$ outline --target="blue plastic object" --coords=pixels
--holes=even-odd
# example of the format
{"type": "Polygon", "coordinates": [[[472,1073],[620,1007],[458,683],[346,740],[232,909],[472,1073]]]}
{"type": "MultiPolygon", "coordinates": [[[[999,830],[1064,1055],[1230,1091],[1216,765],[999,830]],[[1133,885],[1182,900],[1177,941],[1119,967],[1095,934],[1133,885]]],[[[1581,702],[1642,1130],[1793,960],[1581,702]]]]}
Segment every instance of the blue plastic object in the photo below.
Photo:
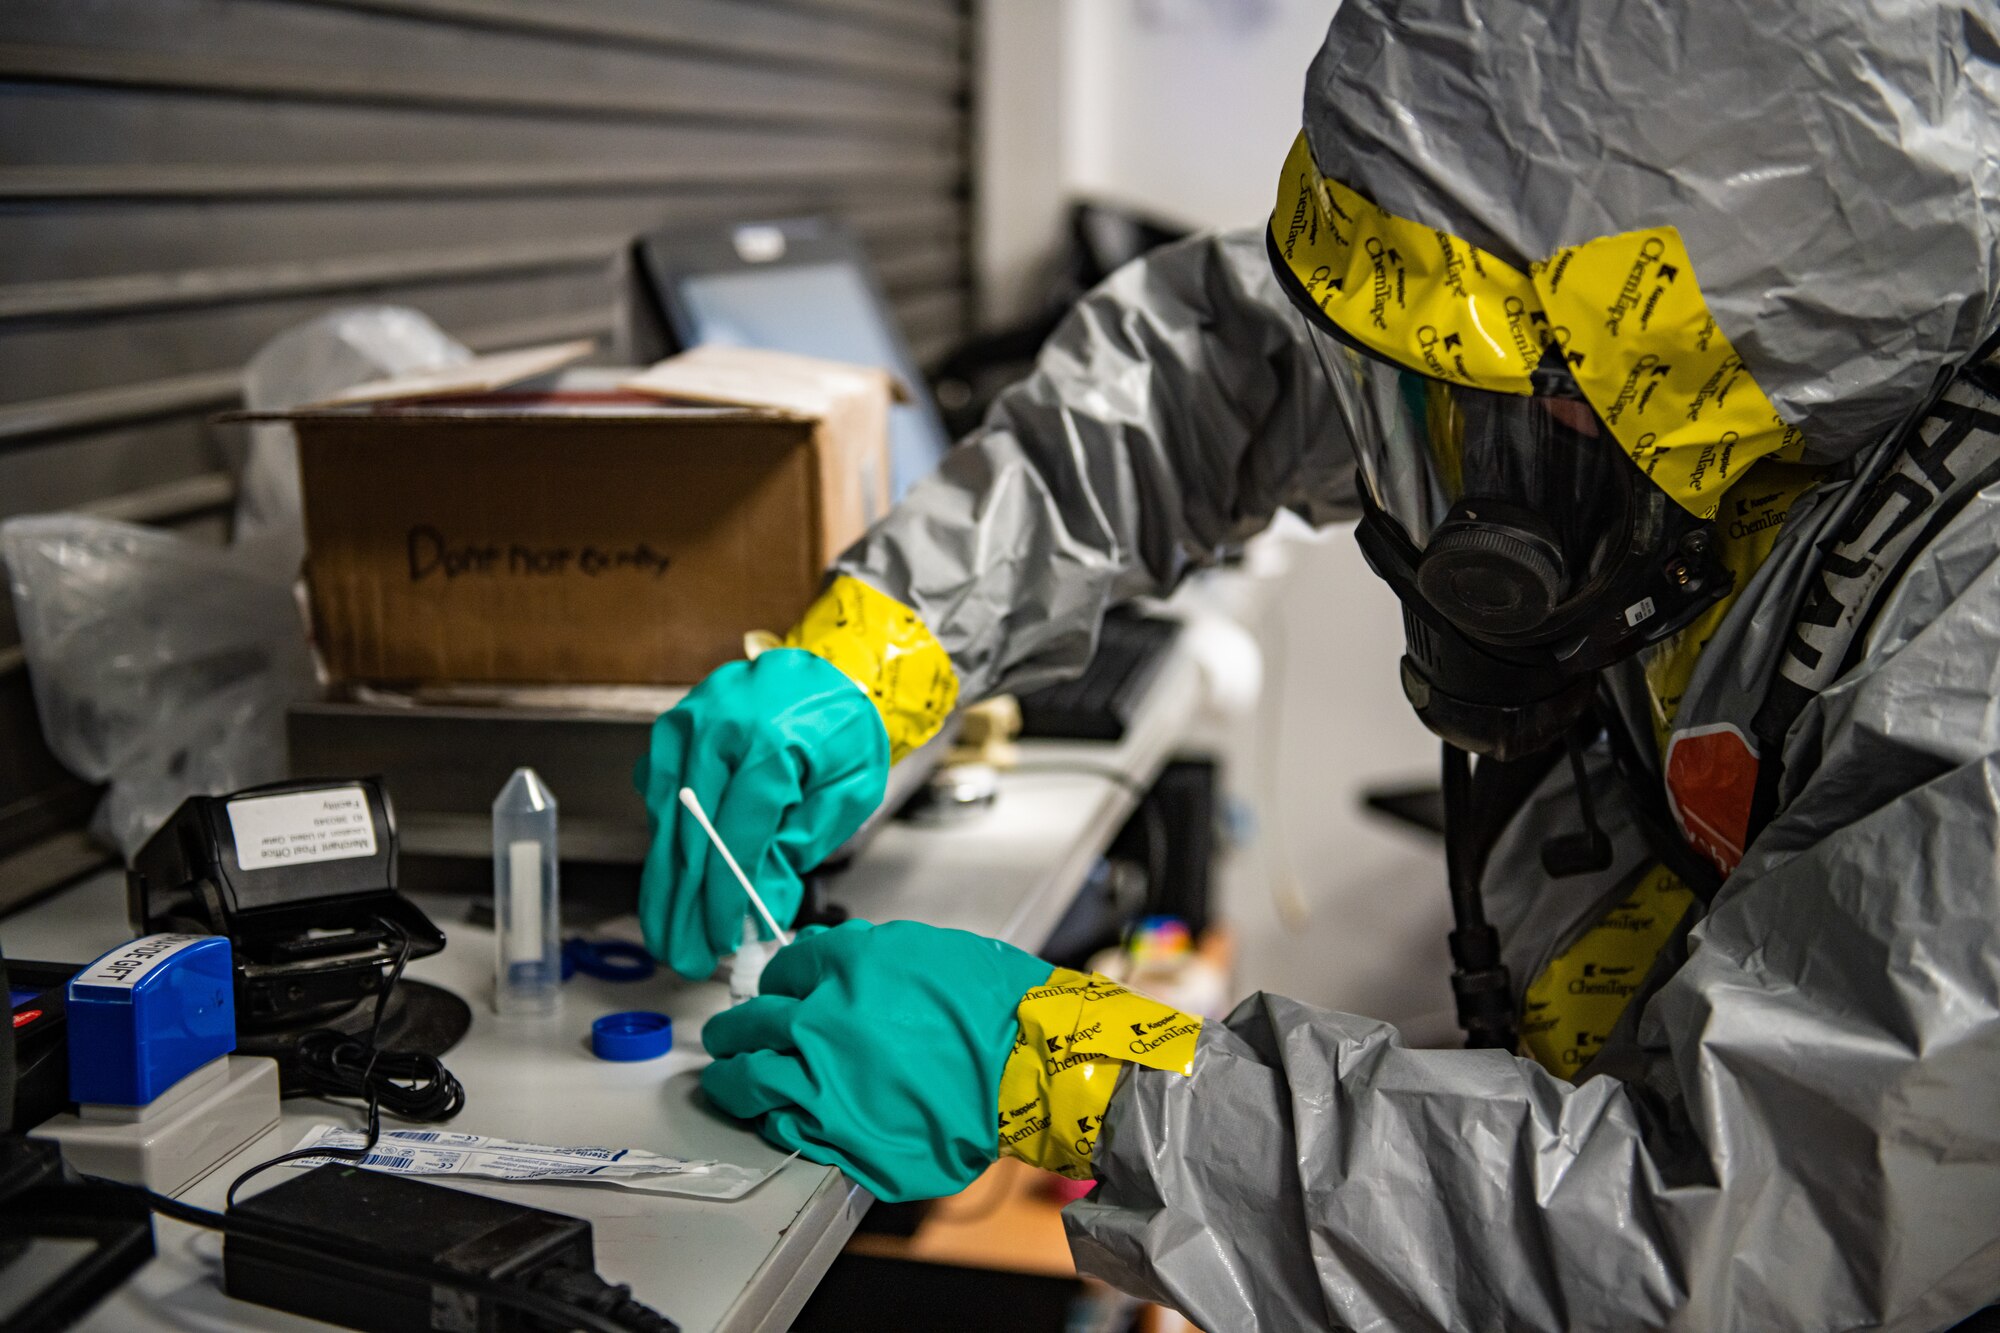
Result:
{"type": "Polygon", "coordinates": [[[66,1000],[71,1100],[80,1103],[137,1106],[148,1104],[190,1072],[236,1048],[232,956],[227,937],[161,933],[137,939],[116,947],[77,973],[68,983],[66,1000]]]}
{"type": "Polygon", "coordinates": [[[639,1061],[653,1058],[670,1052],[673,1044],[672,1022],[668,1015],[647,1011],[629,1011],[610,1014],[596,1020],[592,1026],[592,1051],[598,1058],[611,1061],[639,1061]]]}
{"type": "Polygon", "coordinates": [[[565,982],[578,972],[599,979],[617,982],[638,981],[651,977],[656,970],[656,962],[643,946],[620,940],[589,940],[582,937],[570,937],[563,945],[561,957],[561,977],[565,982]]]}

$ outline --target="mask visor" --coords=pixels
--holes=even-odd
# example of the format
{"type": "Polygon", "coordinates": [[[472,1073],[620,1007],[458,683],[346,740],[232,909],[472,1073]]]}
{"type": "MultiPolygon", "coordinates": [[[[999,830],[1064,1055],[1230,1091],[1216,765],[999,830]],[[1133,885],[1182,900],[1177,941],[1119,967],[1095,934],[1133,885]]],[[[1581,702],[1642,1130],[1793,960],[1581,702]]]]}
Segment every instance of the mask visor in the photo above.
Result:
{"type": "Polygon", "coordinates": [[[1418,555],[1427,597],[1470,632],[1504,642],[1566,618],[1587,600],[1598,580],[1616,565],[1630,537],[1632,468],[1591,406],[1557,373],[1549,391],[1524,396],[1451,384],[1386,362],[1351,345],[1307,318],[1305,322],[1375,506],[1400,529],[1418,555]]]}

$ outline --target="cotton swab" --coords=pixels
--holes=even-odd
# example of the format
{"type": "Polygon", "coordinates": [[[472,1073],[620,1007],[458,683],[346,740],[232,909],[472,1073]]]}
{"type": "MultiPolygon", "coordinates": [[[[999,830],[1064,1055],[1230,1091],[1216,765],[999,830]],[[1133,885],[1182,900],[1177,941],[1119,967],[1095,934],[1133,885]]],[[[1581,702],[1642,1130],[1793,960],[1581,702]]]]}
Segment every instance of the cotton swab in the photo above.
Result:
{"type": "Polygon", "coordinates": [[[777,941],[782,945],[792,942],[719,835],[692,789],[684,786],[679,793],[680,802],[694,815],[714,847],[719,852],[777,941]]]}

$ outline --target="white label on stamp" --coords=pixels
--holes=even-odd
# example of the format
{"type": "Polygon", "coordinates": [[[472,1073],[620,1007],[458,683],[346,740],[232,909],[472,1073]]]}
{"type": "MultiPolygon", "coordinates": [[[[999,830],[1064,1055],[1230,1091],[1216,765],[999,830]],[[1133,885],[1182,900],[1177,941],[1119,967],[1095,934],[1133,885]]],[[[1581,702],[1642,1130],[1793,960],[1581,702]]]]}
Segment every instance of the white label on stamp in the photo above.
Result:
{"type": "Polygon", "coordinates": [[[359,785],[315,791],[254,797],[228,802],[227,810],[236,847],[238,866],[245,870],[375,855],[377,842],[365,791],[359,785]]]}
{"type": "Polygon", "coordinates": [[[130,941],[102,956],[74,977],[71,984],[82,986],[131,988],[169,957],[209,936],[190,934],[157,934],[130,941]]]}

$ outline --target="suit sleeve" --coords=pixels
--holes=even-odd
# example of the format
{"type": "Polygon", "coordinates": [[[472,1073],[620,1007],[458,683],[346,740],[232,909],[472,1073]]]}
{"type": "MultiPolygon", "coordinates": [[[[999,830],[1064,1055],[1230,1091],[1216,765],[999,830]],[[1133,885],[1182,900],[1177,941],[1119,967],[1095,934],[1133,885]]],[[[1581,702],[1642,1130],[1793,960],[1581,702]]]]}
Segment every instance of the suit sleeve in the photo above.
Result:
{"type": "Polygon", "coordinates": [[[1074,673],[1089,660],[1104,610],[1132,596],[1165,593],[1189,572],[1263,529],[1283,506],[1323,523],[1354,513],[1353,461],[1302,322],[1272,277],[1261,228],[1193,237],[1126,266],[1080,303],[1045,347],[1031,376],[999,397],[985,424],[836,563],[836,571],[854,576],[914,608],[952,656],[964,699],[1074,673]]]}
{"type": "Polygon", "coordinates": [[[1857,664],[1815,700],[1790,733],[1786,765],[1800,786],[1689,936],[1690,955],[1641,1012],[1624,1081],[1600,1073],[1576,1086],[1506,1052],[1409,1050],[1386,1025],[1262,995],[1204,1034],[1191,1077],[1130,1070],[1111,1103],[1095,1158],[1101,1186],[1066,1217],[1081,1269],[1175,1305],[1206,1329],[1810,1330],[1947,1328],[2000,1296],[2000,784],[2000,491],[1988,489],[1945,529],[1902,578],[1857,664]]]}

